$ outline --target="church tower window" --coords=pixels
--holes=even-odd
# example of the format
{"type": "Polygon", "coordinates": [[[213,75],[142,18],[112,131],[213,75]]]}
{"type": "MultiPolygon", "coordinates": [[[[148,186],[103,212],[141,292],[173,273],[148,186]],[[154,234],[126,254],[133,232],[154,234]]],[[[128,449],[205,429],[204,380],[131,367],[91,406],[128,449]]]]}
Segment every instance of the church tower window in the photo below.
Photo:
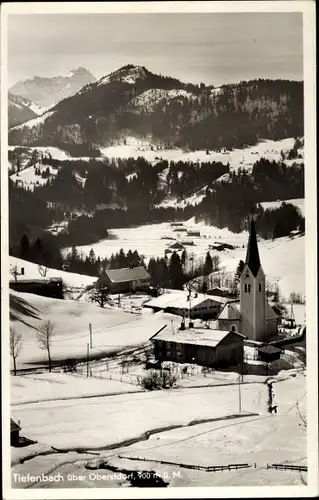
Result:
{"type": "Polygon", "coordinates": [[[252,285],[248,284],[248,293],[252,292],[251,291],[251,286],[252,285]]]}
{"type": "Polygon", "coordinates": [[[247,284],[245,283],[244,287],[244,291],[247,292],[247,284]]]}
{"type": "Polygon", "coordinates": [[[262,284],[260,281],[259,286],[259,292],[263,291],[262,290],[262,284]]]}

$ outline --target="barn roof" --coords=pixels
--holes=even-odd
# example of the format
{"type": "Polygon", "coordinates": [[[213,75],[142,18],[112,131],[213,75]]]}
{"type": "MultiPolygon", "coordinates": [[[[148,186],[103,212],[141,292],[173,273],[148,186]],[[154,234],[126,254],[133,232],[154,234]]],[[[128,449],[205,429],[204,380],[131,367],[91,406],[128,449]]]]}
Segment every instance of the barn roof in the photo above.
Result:
{"type": "Polygon", "coordinates": [[[105,273],[109,278],[111,282],[116,283],[128,282],[136,280],[145,279],[149,279],[150,276],[146,269],[142,266],[138,266],[138,267],[107,270],[106,269],[105,273]]]}
{"type": "Polygon", "coordinates": [[[243,340],[244,340],[244,336],[236,332],[232,332],[219,330],[200,328],[197,329],[193,328],[185,330],[179,330],[175,333],[174,333],[166,328],[158,334],[153,337],[152,336],[152,340],[156,340],[172,342],[177,343],[197,345],[212,347],[216,347],[223,339],[229,335],[233,335],[243,340]]]}
{"type": "Polygon", "coordinates": [[[191,309],[198,306],[205,301],[209,300],[212,304],[215,303],[219,303],[223,304],[226,300],[222,297],[214,297],[198,293],[196,297],[192,296],[190,302],[187,297],[190,294],[185,292],[181,291],[178,293],[166,293],[159,296],[149,301],[145,305],[149,307],[154,307],[164,309],[169,307],[181,309],[185,309],[189,310],[191,305],[191,309]]]}
{"type": "Polygon", "coordinates": [[[258,348],[258,352],[260,352],[264,354],[276,354],[282,351],[281,350],[281,349],[275,347],[270,345],[266,345],[258,348]]]}
{"type": "Polygon", "coordinates": [[[241,316],[239,306],[240,306],[239,302],[230,302],[226,303],[219,315],[217,319],[228,320],[240,320],[241,316]]]}

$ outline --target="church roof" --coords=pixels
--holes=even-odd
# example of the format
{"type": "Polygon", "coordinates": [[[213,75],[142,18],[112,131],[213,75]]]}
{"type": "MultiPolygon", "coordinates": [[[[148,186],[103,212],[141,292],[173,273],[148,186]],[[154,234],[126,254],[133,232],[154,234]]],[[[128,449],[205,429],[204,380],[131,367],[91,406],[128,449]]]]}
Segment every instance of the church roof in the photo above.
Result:
{"type": "Polygon", "coordinates": [[[248,244],[245,264],[247,264],[254,277],[256,277],[258,272],[261,265],[259,255],[257,240],[256,232],[254,222],[252,217],[250,228],[250,232],[248,244]]]}
{"type": "Polygon", "coordinates": [[[224,307],[221,311],[217,319],[228,320],[241,320],[240,305],[238,302],[228,302],[230,303],[226,303],[224,307]]]}

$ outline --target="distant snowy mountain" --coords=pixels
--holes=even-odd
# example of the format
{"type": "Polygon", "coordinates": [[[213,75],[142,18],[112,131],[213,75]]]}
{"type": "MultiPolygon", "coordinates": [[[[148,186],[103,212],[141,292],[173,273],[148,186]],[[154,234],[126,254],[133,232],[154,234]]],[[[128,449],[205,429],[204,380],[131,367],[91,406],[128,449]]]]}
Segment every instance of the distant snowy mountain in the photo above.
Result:
{"type": "Polygon", "coordinates": [[[32,79],[21,81],[12,86],[8,91],[12,94],[21,96],[26,99],[31,101],[41,107],[48,108],[55,105],[60,101],[77,93],[84,86],[96,81],[96,78],[89,71],[82,67],[76,69],[71,71],[69,75],[65,76],[58,76],[50,78],[36,76],[32,79]]]}
{"type": "MultiPolygon", "coordinates": [[[[240,149],[257,144],[261,138],[276,141],[292,137],[303,137],[303,83],[285,80],[257,80],[235,84],[225,85],[219,88],[204,85],[186,84],[176,79],[152,73],[143,66],[127,65],[105,76],[98,81],[88,83],[75,94],[72,85],[72,78],[62,80],[64,85],[59,87],[58,99],[64,98],[49,110],[51,114],[41,124],[32,122],[25,127],[14,128],[9,134],[9,144],[35,146],[33,145],[52,146],[68,149],[72,145],[72,154],[81,149],[81,156],[89,156],[93,150],[109,147],[129,136],[143,139],[147,138],[167,149],[172,147],[192,151],[202,150],[217,151],[240,149]]],[[[50,79],[50,87],[54,83],[50,79]]]]}

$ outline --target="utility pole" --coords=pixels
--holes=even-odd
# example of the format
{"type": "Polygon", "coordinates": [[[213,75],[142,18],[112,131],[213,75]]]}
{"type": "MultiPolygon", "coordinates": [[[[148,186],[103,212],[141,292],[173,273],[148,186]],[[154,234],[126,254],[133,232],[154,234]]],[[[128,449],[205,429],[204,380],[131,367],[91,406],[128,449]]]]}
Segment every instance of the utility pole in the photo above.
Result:
{"type": "Polygon", "coordinates": [[[241,375],[239,375],[238,383],[239,395],[238,393],[239,397],[239,410],[240,412],[242,408],[240,407],[242,406],[241,403],[241,375]]]}
{"type": "Polygon", "coordinates": [[[87,343],[87,377],[89,377],[89,343],[87,343]]]}
{"type": "Polygon", "coordinates": [[[90,348],[92,348],[92,327],[91,323],[89,323],[89,327],[90,343],[90,348]]]}

